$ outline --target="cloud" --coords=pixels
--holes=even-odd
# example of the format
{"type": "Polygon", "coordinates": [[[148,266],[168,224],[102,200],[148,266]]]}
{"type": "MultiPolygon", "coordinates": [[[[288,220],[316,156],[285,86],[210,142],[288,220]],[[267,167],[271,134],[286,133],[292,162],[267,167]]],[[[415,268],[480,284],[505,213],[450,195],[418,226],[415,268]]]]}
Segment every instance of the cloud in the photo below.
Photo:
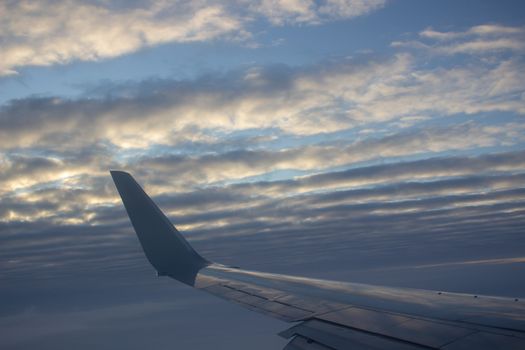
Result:
{"type": "Polygon", "coordinates": [[[474,26],[463,32],[443,32],[437,31],[432,28],[428,28],[420,32],[419,35],[426,38],[446,41],[455,39],[459,38],[470,37],[480,37],[508,35],[523,34],[523,27],[518,27],[506,26],[491,24],[487,24],[481,25],[474,26]]]}
{"type": "MultiPolygon", "coordinates": [[[[328,170],[333,167],[348,167],[367,161],[379,162],[383,159],[422,156],[448,151],[462,151],[484,147],[507,146],[523,142],[523,126],[513,123],[508,123],[491,127],[481,127],[475,123],[464,123],[448,127],[428,127],[389,135],[350,142],[338,142],[308,145],[278,150],[260,149],[239,149],[222,152],[208,152],[196,155],[175,153],[166,151],[164,155],[144,155],[127,159],[117,159],[118,154],[109,147],[82,148],[78,150],[46,157],[39,156],[35,157],[21,156],[16,154],[5,156],[0,165],[2,172],[0,179],[0,190],[4,193],[34,191],[37,186],[60,186],[71,189],[82,188],[89,180],[106,176],[109,168],[123,168],[149,179],[157,179],[150,184],[150,191],[155,194],[169,187],[181,189],[191,186],[199,186],[227,181],[243,181],[250,177],[259,176],[279,170],[291,170],[309,173],[328,170]]],[[[91,202],[111,201],[110,199],[93,197],[91,202]]],[[[521,162],[517,162],[516,166],[521,166],[521,162]]]]}
{"type": "MultiPolygon", "coordinates": [[[[210,154],[197,157],[191,156],[168,155],[157,157],[146,157],[136,160],[145,173],[165,173],[178,174],[172,181],[168,180],[171,186],[184,186],[189,184],[210,183],[226,180],[237,180],[278,170],[320,171],[334,167],[347,166],[373,160],[420,155],[455,150],[464,150],[501,145],[507,142],[513,143],[506,132],[516,128],[522,129],[518,125],[512,124],[499,128],[486,130],[473,123],[454,125],[449,128],[426,128],[375,139],[368,139],[345,144],[328,144],[286,149],[273,152],[265,150],[240,150],[217,154],[210,154]]],[[[127,167],[134,167],[131,163],[127,167]]]]}
{"type": "Polygon", "coordinates": [[[251,68],[184,81],[170,80],[153,80],[109,86],[111,93],[74,99],[64,99],[57,97],[32,97],[12,101],[0,108],[0,143],[2,148],[11,148],[63,144],[78,148],[88,144],[108,141],[121,148],[144,148],[159,144],[174,145],[189,142],[214,143],[224,135],[242,131],[261,129],[300,136],[332,133],[344,130],[376,129],[377,123],[388,122],[396,129],[413,126],[429,120],[464,113],[472,115],[499,112],[525,114],[524,99],[525,63],[518,58],[508,58],[495,63],[477,62],[473,64],[429,68],[419,63],[417,57],[403,53],[387,59],[374,58],[349,60],[345,59],[298,68],[279,65],[251,68]]]}
{"type": "Polygon", "coordinates": [[[131,53],[146,47],[167,43],[180,43],[213,40],[219,38],[242,41],[252,37],[247,27],[252,17],[265,16],[274,24],[285,22],[311,24],[330,20],[355,17],[379,8],[384,4],[386,0],[375,0],[367,3],[360,0],[336,1],[328,0],[319,5],[310,0],[298,0],[249,2],[248,7],[243,0],[226,3],[219,1],[176,1],[150,0],[143,3],[131,2],[125,6],[120,1],[87,1],[65,0],[56,1],[46,0],[44,1],[3,1],[0,5],[0,39],[2,43],[0,50],[0,76],[16,74],[18,68],[26,66],[47,66],[57,64],[64,64],[74,61],[93,61],[111,58],[131,53]]]}
{"type": "MultiPolygon", "coordinates": [[[[264,193],[271,196],[276,196],[323,190],[336,190],[365,187],[368,195],[372,194],[374,186],[407,181],[420,181],[425,183],[419,184],[415,182],[410,184],[409,188],[418,188],[421,184],[429,194],[432,190],[428,181],[440,179],[440,184],[447,184],[447,191],[454,192],[463,189],[481,189],[485,186],[492,188],[506,188],[505,182],[510,180],[514,185],[508,185],[520,187],[515,181],[520,181],[518,176],[513,180],[507,177],[509,173],[521,172],[525,168],[525,164],[522,160],[524,154],[520,151],[501,154],[490,154],[477,157],[453,157],[424,159],[410,162],[401,162],[353,168],[342,171],[336,171],[300,177],[289,180],[243,184],[237,184],[234,188],[248,188],[250,192],[259,193],[264,193]],[[494,178],[476,179],[476,174],[500,174],[494,178]],[[469,180],[462,180],[454,177],[465,177],[469,180]],[[501,173],[506,175],[500,178],[501,173]],[[448,183],[447,178],[452,178],[448,183]],[[484,182],[488,180],[491,184],[484,182]]],[[[401,191],[405,196],[410,193],[395,185],[389,195],[393,195],[396,190],[401,191]]],[[[417,195],[424,196],[424,192],[418,192],[417,195]]]]}
{"type": "Polygon", "coordinates": [[[463,32],[444,32],[438,31],[432,28],[428,28],[419,33],[420,38],[427,41],[407,41],[403,42],[399,41],[393,43],[393,46],[401,47],[404,46],[428,50],[433,54],[444,55],[469,54],[469,55],[492,54],[507,52],[519,53],[523,54],[525,50],[524,37],[525,39],[525,27],[519,27],[505,26],[493,24],[482,25],[474,26],[463,32]]]}
{"type": "Polygon", "coordinates": [[[69,271],[62,261],[79,261],[72,268],[90,270],[90,264],[109,264],[116,269],[125,265],[138,266],[141,256],[127,233],[128,223],[107,172],[111,167],[130,170],[184,230],[203,243],[216,237],[264,235],[276,231],[274,237],[302,232],[316,237],[327,232],[359,232],[376,220],[371,229],[379,232],[390,219],[396,235],[402,235],[405,220],[415,222],[410,232],[467,232],[467,222],[474,221],[480,231],[498,221],[504,235],[512,236],[521,222],[522,203],[523,155],[520,151],[466,158],[470,152],[482,153],[523,146],[523,61],[517,56],[495,61],[459,62],[453,66],[439,65],[430,68],[413,53],[401,53],[388,58],[367,57],[334,60],[297,68],[280,65],[252,67],[190,80],[152,80],[109,85],[79,98],[33,97],[12,101],[0,109],[0,189],[3,200],[0,215],[5,273],[11,275],[34,272],[35,266],[45,267],[49,276],[69,271]],[[106,252],[117,249],[122,259],[113,262],[106,252]],[[69,244],[75,254],[56,247],[69,244]],[[265,179],[286,178],[278,181],[261,181],[265,179]]]}
{"type": "MultiPolygon", "coordinates": [[[[2,172],[0,176],[0,193],[3,193],[20,189],[29,189],[33,186],[45,186],[56,182],[68,188],[74,188],[76,185],[75,179],[84,174],[89,174],[94,178],[101,170],[105,176],[107,169],[111,168],[111,164],[116,164],[108,148],[91,144],[91,146],[69,152],[66,150],[60,150],[56,152],[49,150],[42,155],[36,154],[30,152],[7,154],[0,158],[0,168],[2,172]]],[[[42,149],[33,151],[42,153],[42,149]]],[[[83,181],[87,180],[83,177],[83,181]]]]}
{"type": "MultiPolygon", "coordinates": [[[[350,241],[366,230],[369,239],[395,237],[396,245],[402,246],[404,239],[449,240],[465,245],[465,238],[476,238],[477,242],[487,239],[495,239],[498,244],[519,234],[523,219],[525,196],[523,186],[523,171],[515,175],[497,174],[491,176],[493,164],[511,164],[518,154],[475,158],[441,159],[379,167],[362,168],[344,173],[334,173],[281,183],[281,197],[264,189],[273,184],[233,185],[228,188],[194,191],[182,195],[168,194],[155,199],[171,217],[174,223],[196,243],[207,250],[222,240],[228,245],[229,237],[254,240],[266,240],[266,245],[273,241],[302,237],[313,243],[316,237],[325,239],[325,246],[330,250],[333,235],[341,242],[350,241]],[[328,179],[341,182],[345,175],[347,183],[360,172],[373,178],[383,176],[384,185],[339,191],[329,191],[328,179]],[[442,173],[450,170],[447,163],[469,170],[469,174],[448,178],[442,173]],[[411,168],[425,170],[431,180],[420,182],[401,180],[413,178],[411,168]],[[311,189],[315,180],[319,186],[313,191],[297,195],[293,193],[294,187],[308,184],[311,189]],[[406,175],[386,180],[385,175],[390,171],[394,173],[404,171],[406,175]],[[441,178],[431,177],[432,172],[441,178]],[[184,212],[192,208],[194,212],[184,212]]],[[[66,224],[60,221],[35,218],[31,221],[13,221],[1,224],[1,232],[2,277],[19,278],[38,272],[39,279],[56,278],[61,274],[84,271],[95,271],[100,266],[134,271],[141,266],[145,268],[142,256],[122,206],[118,203],[114,206],[101,205],[90,209],[95,215],[91,224],[66,224]]],[[[74,205],[55,212],[55,216],[78,217],[86,203],[65,201],[65,205],[74,205]]],[[[33,202],[33,207],[42,208],[43,202],[33,202]]],[[[220,246],[212,250],[222,257],[220,246]]],[[[281,241],[280,250],[287,245],[281,241]]],[[[59,202],[61,198],[49,197],[59,202]]]]}
{"type": "Polygon", "coordinates": [[[234,15],[226,12],[224,8],[218,4],[183,2],[149,1],[139,7],[124,8],[110,2],[85,2],[65,0],[63,1],[14,1],[2,2],[0,10],[2,24],[0,33],[3,43],[1,51],[0,74],[13,74],[15,68],[30,65],[39,65],[43,66],[68,63],[75,60],[90,61],[114,57],[133,52],[145,47],[168,42],[184,42],[209,40],[225,35],[240,36],[244,35],[240,19],[234,15]]]}
{"type": "Polygon", "coordinates": [[[251,8],[254,12],[264,15],[272,24],[276,25],[295,24],[318,24],[329,21],[340,19],[346,19],[364,15],[385,6],[386,0],[374,0],[370,1],[354,0],[327,0],[323,1],[301,0],[263,0],[252,4],[251,8]]]}
{"type": "MultiPolygon", "coordinates": [[[[522,173],[525,169],[522,152],[474,157],[437,158],[401,163],[354,168],[338,172],[329,172],[286,180],[274,181],[242,182],[237,184],[208,186],[201,180],[199,186],[186,193],[177,185],[185,175],[177,170],[189,167],[189,174],[198,177],[198,172],[187,163],[163,167],[146,165],[150,170],[145,177],[139,170],[133,172],[151,195],[155,195],[159,204],[170,214],[177,217],[177,222],[185,228],[211,225],[212,221],[224,221],[233,215],[243,217],[239,210],[261,213],[273,206],[273,201],[297,202],[297,207],[308,206],[320,207],[345,202],[358,203],[430,198],[448,195],[478,194],[485,191],[494,192],[519,188],[523,179],[522,173]]],[[[99,177],[89,176],[73,177],[67,182],[60,182],[36,189],[4,195],[4,205],[0,213],[0,220],[6,222],[34,222],[45,220],[60,225],[72,225],[83,224],[106,225],[114,222],[115,214],[112,208],[120,204],[108,175],[104,174],[99,177]]],[[[136,164],[144,167],[146,163],[142,160],[136,164]]],[[[125,218],[121,217],[118,222],[125,223],[125,218]]]]}

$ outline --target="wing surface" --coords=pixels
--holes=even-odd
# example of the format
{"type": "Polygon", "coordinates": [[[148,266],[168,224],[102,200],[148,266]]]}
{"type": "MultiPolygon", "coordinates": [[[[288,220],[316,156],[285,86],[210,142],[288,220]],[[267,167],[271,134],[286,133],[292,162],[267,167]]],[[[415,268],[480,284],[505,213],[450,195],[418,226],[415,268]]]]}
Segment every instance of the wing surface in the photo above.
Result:
{"type": "Polygon", "coordinates": [[[290,328],[279,334],[290,340],[285,350],[306,349],[442,349],[449,350],[472,349],[525,349],[525,306],[522,300],[496,297],[388,287],[331,281],[245,270],[210,262],[203,258],[194,250],[129,174],[121,171],[110,171],[147,258],[160,275],[167,275],[193,287],[247,308],[293,324],[290,328]]]}

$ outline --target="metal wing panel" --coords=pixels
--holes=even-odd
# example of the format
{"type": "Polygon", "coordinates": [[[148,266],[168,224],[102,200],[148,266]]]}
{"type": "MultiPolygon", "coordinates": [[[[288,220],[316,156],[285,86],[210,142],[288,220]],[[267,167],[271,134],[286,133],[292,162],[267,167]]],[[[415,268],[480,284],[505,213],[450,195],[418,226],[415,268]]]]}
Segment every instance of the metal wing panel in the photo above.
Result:
{"type": "Polygon", "coordinates": [[[304,299],[279,290],[260,286],[250,283],[234,281],[225,279],[199,275],[196,279],[195,287],[221,298],[230,301],[235,302],[251,310],[260,312],[279,319],[289,322],[297,321],[307,319],[312,317],[319,312],[327,312],[347,307],[343,304],[320,302],[310,298],[304,299]]]}
{"type": "Polygon", "coordinates": [[[361,331],[356,330],[343,326],[313,319],[295,326],[284,332],[280,333],[281,336],[288,338],[295,336],[291,343],[293,343],[297,337],[301,337],[310,341],[310,343],[319,344],[331,349],[339,349],[343,350],[348,349],[378,349],[401,350],[415,350],[428,349],[430,347],[422,346],[401,340],[361,331]]]}
{"type": "Polygon", "coordinates": [[[265,288],[279,292],[291,299],[309,299],[318,300],[318,305],[314,306],[308,303],[316,314],[326,312],[326,308],[322,308],[323,302],[327,305],[357,306],[363,308],[448,321],[462,321],[469,324],[480,326],[503,328],[520,332],[525,332],[525,304],[522,300],[478,295],[470,295],[455,293],[447,293],[413,289],[384,287],[355,283],[348,283],[266,273],[230,268],[218,265],[212,265],[201,270],[197,276],[197,280],[202,276],[213,277],[237,283],[247,283],[258,288],[265,288]]]}
{"type": "Polygon", "coordinates": [[[287,345],[283,350],[332,350],[332,349],[321,344],[313,341],[312,340],[302,336],[295,336],[287,345]]]}
{"type": "Polygon", "coordinates": [[[322,346],[332,349],[381,349],[415,349],[419,348],[452,350],[465,348],[496,349],[492,344],[501,344],[506,348],[525,348],[525,332],[520,329],[524,323],[523,303],[508,299],[414,290],[410,290],[333,282],[240,270],[217,265],[213,265],[201,270],[196,278],[195,287],[259,312],[290,322],[304,321],[282,333],[287,338],[294,337],[289,344],[290,349],[313,349],[322,346]],[[504,320],[511,320],[512,329],[506,329],[492,323],[490,318],[499,315],[504,320]],[[404,308],[407,312],[398,312],[404,308]],[[474,315],[486,315],[479,318],[474,315]]]}
{"type": "Polygon", "coordinates": [[[346,309],[332,312],[318,317],[319,319],[335,323],[359,330],[394,338],[416,344],[439,348],[456,340],[476,332],[477,330],[456,324],[451,324],[411,317],[398,315],[380,311],[363,309],[356,307],[346,309]]]}
{"type": "MultiPolygon", "coordinates": [[[[346,327],[340,324],[328,323],[317,319],[313,319],[292,327],[285,331],[279,334],[285,338],[292,338],[289,344],[298,344],[296,349],[323,349],[327,348],[332,349],[398,349],[402,350],[427,349],[460,350],[482,349],[499,350],[507,349],[512,350],[518,350],[523,349],[524,341],[520,338],[487,332],[480,332],[474,331],[469,334],[442,345],[429,343],[425,343],[424,339],[419,339],[420,343],[401,338],[346,327]],[[314,347],[315,344],[320,347],[314,347]]],[[[418,332],[423,332],[429,329],[425,329],[418,332]]],[[[290,347],[290,349],[295,349],[295,347],[290,347]]]]}
{"type": "Polygon", "coordinates": [[[521,338],[486,332],[476,332],[464,338],[462,338],[443,347],[440,349],[447,350],[463,350],[480,349],[503,350],[523,350],[525,347],[525,341],[521,338]]]}

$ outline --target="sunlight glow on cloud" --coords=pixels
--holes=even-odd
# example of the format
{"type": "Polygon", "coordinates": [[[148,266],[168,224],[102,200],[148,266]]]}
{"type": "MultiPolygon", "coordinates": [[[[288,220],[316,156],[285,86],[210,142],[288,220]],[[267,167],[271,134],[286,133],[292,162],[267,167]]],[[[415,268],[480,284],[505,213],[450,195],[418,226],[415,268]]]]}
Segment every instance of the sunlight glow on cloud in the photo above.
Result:
{"type": "Polygon", "coordinates": [[[521,53],[525,52],[525,27],[515,27],[496,25],[479,25],[462,32],[442,32],[429,28],[419,33],[420,38],[430,41],[395,41],[392,46],[404,46],[425,49],[435,54],[443,55],[493,53],[503,52],[508,51],[521,53]]]}
{"type": "Polygon", "coordinates": [[[525,62],[517,57],[503,59],[497,62],[478,60],[473,63],[448,67],[425,68],[412,53],[399,53],[388,60],[372,59],[365,63],[342,59],[334,63],[298,69],[279,66],[256,67],[190,81],[158,80],[114,87],[111,97],[81,99],[31,98],[15,101],[0,109],[0,134],[2,147],[11,148],[51,144],[62,138],[67,143],[79,147],[106,140],[122,148],[145,148],[156,144],[175,145],[182,142],[195,141],[213,143],[217,138],[214,132],[229,133],[258,129],[277,129],[286,134],[299,135],[313,135],[353,129],[369,129],[367,125],[389,123],[397,128],[410,127],[429,120],[463,113],[471,115],[494,112],[525,113],[524,94],[525,62]],[[29,121],[34,128],[25,127],[29,121]]]}
{"type": "Polygon", "coordinates": [[[372,0],[368,1],[358,0],[326,0],[322,1],[304,0],[263,0],[253,3],[251,7],[255,12],[263,14],[272,23],[276,25],[293,24],[318,24],[328,21],[337,19],[357,17],[382,7],[386,2],[386,0],[372,0]]]}
{"type": "Polygon", "coordinates": [[[0,19],[1,23],[0,36],[4,43],[0,52],[0,74],[12,74],[17,67],[29,65],[43,65],[62,64],[77,60],[85,60],[89,61],[114,57],[132,52],[144,47],[170,42],[204,41],[228,34],[242,37],[241,21],[235,16],[225,12],[224,8],[217,4],[199,4],[159,1],[146,2],[144,7],[124,9],[116,5],[76,1],[65,0],[63,1],[27,1],[3,2],[0,6],[0,19]]]}
{"type": "Polygon", "coordinates": [[[340,1],[328,0],[319,5],[309,0],[293,0],[249,2],[247,7],[244,0],[240,0],[229,3],[218,1],[177,1],[149,0],[139,5],[130,2],[131,7],[125,7],[117,1],[94,2],[71,0],[49,1],[27,1],[5,1],[0,3],[0,39],[2,43],[0,50],[0,76],[17,74],[17,69],[26,66],[44,66],[69,63],[73,61],[95,61],[125,55],[144,48],[165,43],[178,43],[208,41],[219,38],[236,41],[245,41],[251,37],[248,27],[253,17],[264,16],[273,24],[293,23],[316,24],[331,20],[355,17],[379,8],[384,4],[385,0],[364,1],[360,0],[352,0],[340,1]]]}

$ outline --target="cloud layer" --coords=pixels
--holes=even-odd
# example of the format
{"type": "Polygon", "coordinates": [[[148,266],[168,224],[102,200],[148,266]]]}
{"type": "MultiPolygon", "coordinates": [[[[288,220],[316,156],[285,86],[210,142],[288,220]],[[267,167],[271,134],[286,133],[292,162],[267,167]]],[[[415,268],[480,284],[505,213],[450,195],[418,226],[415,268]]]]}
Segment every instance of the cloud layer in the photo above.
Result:
{"type": "Polygon", "coordinates": [[[257,67],[213,77],[208,76],[192,81],[177,81],[155,80],[127,86],[115,86],[110,96],[72,100],[55,97],[45,98],[31,98],[13,101],[0,110],[0,132],[3,148],[29,147],[36,144],[49,145],[64,137],[67,143],[92,143],[107,138],[118,147],[147,147],[153,144],[166,144],[171,145],[185,141],[214,141],[218,132],[225,133],[255,129],[277,129],[287,134],[308,135],[360,128],[365,132],[379,122],[397,129],[427,120],[463,113],[471,115],[493,112],[525,113],[523,100],[524,62],[514,58],[495,63],[426,69],[418,67],[418,63],[410,54],[400,54],[389,60],[371,60],[365,63],[344,60],[328,65],[297,69],[280,66],[257,67]],[[26,128],[29,121],[33,127],[26,128]]]}
{"type": "MultiPolygon", "coordinates": [[[[332,59],[304,66],[256,65],[185,80],[162,79],[100,84],[79,97],[29,96],[0,106],[0,299],[13,301],[0,309],[0,324],[5,331],[4,342],[19,343],[18,323],[34,326],[36,332],[28,343],[52,344],[56,336],[72,341],[115,312],[134,317],[141,312],[169,323],[164,309],[179,310],[169,288],[154,294],[158,285],[146,279],[151,274],[108,173],[113,167],[130,171],[178,227],[206,257],[219,262],[258,269],[378,283],[404,284],[394,278],[411,266],[405,286],[424,287],[430,271],[454,276],[457,266],[474,270],[482,264],[498,273],[495,278],[505,279],[501,265],[516,266],[523,263],[525,215],[525,83],[525,59],[520,40],[523,28],[489,24],[451,32],[428,28],[415,35],[413,40],[393,43],[394,51],[380,55],[372,53],[332,59]],[[68,296],[94,293],[105,302],[108,287],[117,290],[118,297],[95,310],[80,310],[68,296]],[[49,312],[43,302],[33,309],[37,299],[51,302],[60,299],[65,310],[49,312]],[[54,326],[47,327],[45,320],[53,320],[54,326]],[[69,317],[80,321],[68,325],[69,317]]],[[[93,2],[74,7],[72,2],[57,2],[53,10],[44,3],[3,2],[14,18],[31,21],[40,15],[14,49],[9,38],[25,28],[22,21],[1,22],[5,53],[4,73],[29,64],[54,64],[77,60],[111,57],[166,41],[209,40],[228,37],[233,40],[249,36],[246,25],[256,15],[275,26],[320,24],[327,21],[361,15],[382,6],[383,2],[349,2],[267,1],[246,5],[241,13],[219,3],[188,3],[156,2],[154,7],[118,9],[124,3],[93,2]],[[112,34],[122,46],[98,42],[98,30],[112,34]],[[104,22],[95,30],[79,19],[92,16],[104,22]],[[77,31],[85,31],[85,36],[73,46],[77,31]],[[124,31],[126,20],[141,25],[124,31]],[[26,46],[33,50],[25,56],[16,56],[26,46]],[[174,10],[186,5],[185,17],[174,10]],[[58,31],[56,22],[72,30],[58,31]]],[[[511,294],[496,282],[492,287],[480,276],[482,291],[511,294]]],[[[457,291],[468,289],[461,277],[450,283],[457,291]]],[[[126,329],[149,329],[129,322],[126,329]]],[[[518,277],[515,291],[525,288],[518,277]]]]}
{"type": "Polygon", "coordinates": [[[146,47],[167,43],[178,43],[208,41],[220,38],[237,41],[246,41],[251,37],[249,25],[254,19],[263,16],[273,25],[294,24],[318,24],[322,22],[359,16],[381,7],[386,0],[377,0],[366,2],[359,0],[336,1],[328,0],[318,3],[311,0],[292,0],[249,2],[242,0],[228,2],[214,1],[177,1],[151,0],[144,2],[55,0],[29,1],[3,1],[0,5],[0,76],[16,74],[17,69],[26,66],[45,66],[68,63],[74,61],[94,61],[111,58],[131,53],[146,47]]]}
{"type": "MultiPolygon", "coordinates": [[[[364,56],[352,59],[344,58],[296,68],[281,65],[259,66],[187,80],[155,80],[104,85],[81,98],[33,97],[12,101],[0,108],[0,146],[3,151],[0,161],[0,192],[11,204],[2,208],[0,216],[4,222],[29,221],[52,219],[61,224],[87,224],[99,221],[90,208],[113,205],[119,202],[107,178],[107,169],[124,168],[132,171],[145,182],[152,195],[193,188],[199,191],[235,183],[270,182],[264,190],[277,196],[288,196],[279,179],[325,173],[377,164],[386,160],[393,163],[446,155],[518,150],[524,145],[524,127],[520,120],[525,112],[524,60],[522,55],[503,55],[494,60],[494,52],[487,52],[484,60],[428,67],[413,50],[402,47],[391,57],[364,56]],[[74,208],[66,204],[73,192],[78,196],[74,208]],[[55,216],[57,212],[85,214],[55,216]]],[[[453,40],[475,41],[481,36],[507,36],[510,41],[523,31],[520,27],[481,25],[462,32],[440,32],[428,28],[418,36],[436,42],[435,47],[447,47],[453,40]]],[[[289,194],[369,186],[386,182],[369,174],[360,178],[316,186],[296,185],[289,194]]],[[[450,170],[397,176],[392,165],[390,181],[428,181],[446,176],[473,176],[471,172],[450,170]]],[[[522,162],[517,160],[492,169],[500,175],[514,176],[524,169],[522,162]]],[[[259,198],[253,193],[238,193],[239,198],[259,198]]],[[[437,160],[428,163],[432,169],[437,160]]]]}

